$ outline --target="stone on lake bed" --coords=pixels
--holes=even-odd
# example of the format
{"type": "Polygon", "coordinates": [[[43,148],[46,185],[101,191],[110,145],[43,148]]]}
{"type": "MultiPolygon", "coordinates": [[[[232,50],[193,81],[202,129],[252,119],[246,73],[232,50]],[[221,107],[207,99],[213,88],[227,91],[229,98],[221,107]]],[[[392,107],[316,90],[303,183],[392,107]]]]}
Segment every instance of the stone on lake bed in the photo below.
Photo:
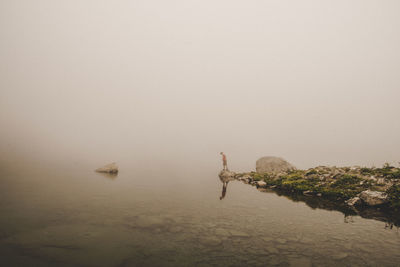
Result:
{"type": "Polygon", "coordinates": [[[262,237],[262,240],[266,242],[270,242],[273,241],[273,238],[269,237],[262,237]]]}
{"type": "Polygon", "coordinates": [[[299,242],[306,244],[314,243],[314,240],[310,238],[304,237],[300,238],[299,237],[299,242]]]}
{"type": "Polygon", "coordinates": [[[215,237],[204,237],[206,238],[199,239],[200,244],[204,245],[205,246],[217,246],[221,244],[222,242],[219,238],[215,237]]]}
{"type": "Polygon", "coordinates": [[[290,266],[297,267],[311,267],[312,265],[312,263],[310,259],[308,258],[302,257],[304,258],[294,258],[289,260],[289,262],[290,266]]]}
{"type": "Polygon", "coordinates": [[[279,254],[279,250],[274,247],[267,247],[266,250],[271,254],[279,254]]]}
{"type": "Polygon", "coordinates": [[[112,164],[108,164],[102,167],[95,170],[96,172],[107,173],[118,173],[118,165],[117,167],[116,163],[110,163],[112,164]]]}
{"type": "Polygon", "coordinates": [[[104,257],[96,266],[118,266],[122,260],[131,256],[132,250],[130,246],[135,235],[120,228],[104,226],[98,226],[83,224],[68,224],[66,225],[56,225],[22,232],[1,240],[0,245],[14,247],[19,250],[26,252],[28,256],[41,259],[45,259],[50,262],[65,263],[61,266],[93,266],[93,259],[99,258],[99,255],[105,255],[113,250],[113,257],[104,257]]]}
{"type": "Polygon", "coordinates": [[[249,235],[247,233],[235,230],[229,230],[229,231],[232,236],[239,237],[248,237],[249,235]]]}
{"type": "Polygon", "coordinates": [[[174,226],[170,228],[169,227],[169,232],[174,233],[178,233],[182,231],[183,229],[182,227],[178,226],[174,226]]]}
{"type": "Polygon", "coordinates": [[[336,260],[341,260],[349,256],[348,255],[348,254],[344,252],[340,253],[332,255],[332,258],[336,260]]]}
{"type": "Polygon", "coordinates": [[[221,228],[217,228],[216,230],[215,228],[215,234],[218,236],[222,236],[227,237],[231,235],[229,231],[225,229],[221,228]]]}
{"type": "Polygon", "coordinates": [[[281,238],[277,238],[276,241],[281,244],[284,244],[288,241],[285,239],[281,238]]]}
{"type": "Polygon", "coordinates": [[[282,262],[282,258],[281,260],[280,256],[274,255],[274,256],[269,258],[268,261],[268,265],[275,266],[280,265],[282,262]]]}
{"type": "Polygon", "coordinates": [[[163,226],[165,223],[165,221],[161,218],[157,216],[149,216],[145,215],[147,216],[140,216],[136,221],[135,220],[133,225],[142,228],[147,228],[159,226],[163,226]]]}

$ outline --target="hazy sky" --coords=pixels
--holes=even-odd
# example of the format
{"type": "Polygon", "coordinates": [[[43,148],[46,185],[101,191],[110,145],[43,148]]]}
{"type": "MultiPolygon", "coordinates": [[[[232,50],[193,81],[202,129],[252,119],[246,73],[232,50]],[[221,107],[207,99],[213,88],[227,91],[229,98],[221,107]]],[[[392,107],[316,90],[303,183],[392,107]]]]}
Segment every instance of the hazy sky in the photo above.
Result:
{"type": "Polygon", "coordinates": [[[322,165],[380,165],[385,162],[400,162],[400,1],[396,0],[273,0],[216,0],[172,0],[112,1],[0,0],[0,159],[5,160],[12,157],[102,162],[163,162],[172,166],[183,164],[189,166],[220,165],[219,151],[226,152],[231,169],[240,170],[252,169],[258,157],[268,155],[281,156],[300,168],[322,165]]]}

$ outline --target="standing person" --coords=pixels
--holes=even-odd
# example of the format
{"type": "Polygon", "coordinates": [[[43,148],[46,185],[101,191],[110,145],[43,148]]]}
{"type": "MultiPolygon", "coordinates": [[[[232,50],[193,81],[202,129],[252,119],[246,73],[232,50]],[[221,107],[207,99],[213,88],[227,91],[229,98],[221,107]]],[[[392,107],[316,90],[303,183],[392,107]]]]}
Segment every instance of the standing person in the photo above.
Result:
{"type": "Polygon", "coordinates": [[[228,170],[227,167],[227,160],[226,155],[222,152],[219,153],[222,155],[223,166],[223,170],[228,170]]]}

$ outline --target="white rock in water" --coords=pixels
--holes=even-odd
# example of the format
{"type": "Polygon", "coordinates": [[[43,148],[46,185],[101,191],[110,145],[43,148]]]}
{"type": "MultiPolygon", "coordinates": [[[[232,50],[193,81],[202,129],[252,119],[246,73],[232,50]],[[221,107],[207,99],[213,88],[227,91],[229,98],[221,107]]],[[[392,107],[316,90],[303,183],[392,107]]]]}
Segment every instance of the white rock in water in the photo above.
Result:
{"type": "Polygon", "coordinates": [[[346,204],[350,206],[360,205],[361,203],[361,199],[358,197],[354,197],[344,202],[346,203],[346,204]]]}
{"type": "Polygon", "coordinates": [[[387,202],[388,200],[388,196],[386,193],[377,191],[366,190],[366,191],[361,192],[359,196],[362,201],[366,204],[370,206],[374,206],[383,204],[387,202]]]}
{"type": "Polygon", "coordinates": [[[99,168],[95,170],[96,172],[109,173],[118,173],[118,165],[117,167],[116,163],[112,163],[107,165],[106,165],[103,167],[99,168]]]}
{"type": "Polygon", "coordinates": [[[257,181],[256,183],[257,187],[266,187],[267,183],[266,185],[266,182],[262,181],[257,181]]]}
{"type": "Polygon", "coordinates": [[[258,159],[256,163],[256,169],[257,173],[278,173],[296,169],[295,167],[283,159],[278,157],[263,157],[259,159],[258,159]]]}
{"type": "Polygon", "coordinates": [[[314,192],[310,190],[307,190],[303,192],[303,195],[307,196],[311,196],[315,193],[314,192]]]}

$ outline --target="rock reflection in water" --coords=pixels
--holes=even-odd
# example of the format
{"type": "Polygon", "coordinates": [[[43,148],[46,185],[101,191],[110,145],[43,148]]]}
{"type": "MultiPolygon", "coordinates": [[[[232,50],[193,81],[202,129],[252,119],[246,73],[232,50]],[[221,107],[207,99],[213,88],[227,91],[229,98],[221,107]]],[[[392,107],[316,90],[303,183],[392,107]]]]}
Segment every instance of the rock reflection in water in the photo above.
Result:
{"type": "Polygon", "coordinates": [[[222,183],[223,183],[222,192],[220,197],[220,201],[221,200],[226,196],[227,186],[229,182],[235,180],[235,173],[227,170],[222,170],[219,175],[219,177],[222,183]]]}
{"type": "Polygon", "coordinates": [[[351,217],[355,216],[359,216],[363,218],[376,220],[384,222],[389,225],[392,225],[391,227],[385,227],[392,229],[393,225],[397,227],[400,227],[400,219],[399,214],[386,212],[387,211],[379,209],[364,207],[360,209],[354,209],[350,207],[336,203],[332,201],[325,199],[317,197],[310,196],[306,196],[299,194],[291,194],[288,192],[271,190],[269,189],[259,189],[259,191],[266,192],[271,192],[276,193],[280,196],[283,196],[295,202],[304,202],[305,204],[313,209],[321,209],[333,211],[341,211],[344,215],[344,222],[347,223],[352,222],[351,217]]]}
{"type": "Polygon", "coordinates": [[[380,209],[365,207],[358,209],[354,209],[347,206],[337,204],[337,203],[327,200],[313,197],[309,197],[300,195],[293,195],[291,196],[286,196],[290,199],[294,201],[301,201],[306,203],[310,207],[314,209],[336,210],[341,212],[345,215],[345,222],[349,222],[346,217],[351,216],[355,216],[357,215],[364,218],[368,219],[372,219],[380,221],[400,227],[400,219],[398,214],[393,214],[380,209]]]}
{"type": "Polygon", "coordinates": [[[115,180],[117,178],[118,174],[119,173],[102,173],[98,172],[97,174],[106,178],[107,178],[111,180],[115,180]]]}
{"type": "MultiPolygon", "coordinates": [[[[384,209],[363,206],[357,209],[356,208],[341,204],[328,199],[325,199],[320,197],[310,196],[274,189],[258,188],[259,191],[264,192],[275,193],[279,196],[283,196],[295,202],[304,202],[305,204],[313,209],[321,209],[333,211],[341,211],[344,215],[344,222],[349,223],[353,222],[352,217],[357,216],[368,219],[372,219],[387,223],[385,229],[392,229],[393,226],[400,227],[400,213],[396,212],[391,212],[384,209]]],[[[220,198],[222,199],[226,196],[227,185],[229,181],[240,180],[245,183],[247,183],[243,177],[237,177],[236,173],[229,171],[222,170],[219,174],[220,179],[223,184],[222,194],[220,198]]]]}

